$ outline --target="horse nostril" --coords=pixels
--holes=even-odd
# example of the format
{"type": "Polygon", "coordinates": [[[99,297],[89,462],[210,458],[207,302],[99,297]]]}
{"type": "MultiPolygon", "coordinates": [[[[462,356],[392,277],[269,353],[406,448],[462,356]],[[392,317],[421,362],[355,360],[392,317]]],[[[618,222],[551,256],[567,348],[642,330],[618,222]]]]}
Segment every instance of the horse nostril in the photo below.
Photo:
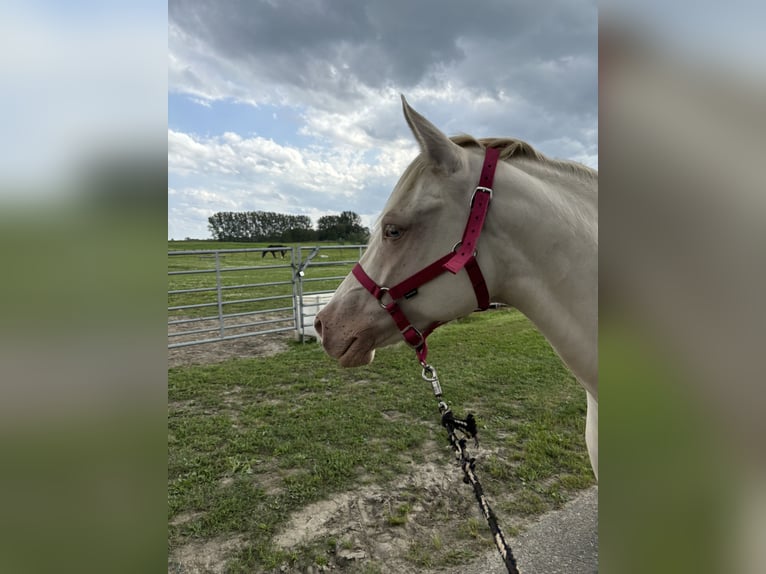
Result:
{"type": "Polygon", "coordinates": [[[317,334],[321,339],[322,336],[322,323],[320,319],[316,318],[314,322],[314,328],[317,334]]]}

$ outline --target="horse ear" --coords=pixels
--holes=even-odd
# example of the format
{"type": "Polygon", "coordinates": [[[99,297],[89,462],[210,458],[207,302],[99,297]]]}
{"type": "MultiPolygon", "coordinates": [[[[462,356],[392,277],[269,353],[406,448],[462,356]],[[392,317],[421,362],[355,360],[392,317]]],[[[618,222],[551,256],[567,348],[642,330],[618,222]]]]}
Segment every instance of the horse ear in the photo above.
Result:
{"type": "Polygon", "coordinates": [[[463,165],[463,150],[424,117],[409,106],[404,96],[401,95],[405,119],[419,144],[422,152],[441,168],[449,174],[458,171],[463,165]]]}

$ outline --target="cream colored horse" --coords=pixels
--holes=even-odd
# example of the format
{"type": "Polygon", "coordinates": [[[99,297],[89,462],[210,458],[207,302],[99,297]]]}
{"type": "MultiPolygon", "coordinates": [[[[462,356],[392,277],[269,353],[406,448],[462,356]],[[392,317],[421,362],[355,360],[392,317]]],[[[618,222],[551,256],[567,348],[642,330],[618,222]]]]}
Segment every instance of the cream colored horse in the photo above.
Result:
{"type": "MultiPolygon", "coordinates": [[[[510,305],[521,311],[536,325],[587,392],[586,442],[594,472],[598,476],[597,301],[598,243],[597,172],[577,163],[549,159],[519,140],[475,140],[467,135],[450,139],[408,105],[402,97],[405,118],[422,150],[403,174],[388,201],[360,264],[379,285],[394,285],[450,251],[460,238],[468,216],[470,200],[482,167],[485,146],[504,147],[495,172],[494,191],[476,256],[492,301],[510,305]]],[[[375,349],[398,342],[403,338],[389,315],[351,274],[341,284],[330,302],[317,316],[315,326],[326,352],[347,368],[372,362],[375,349]]],[[[445,273],[419,288],[416,297],[398,302],[412,324],[421,329],[435,321],[446,322],[469,314],[476,309],[476,296],[464,269],[455,274],[445,273]]]]}

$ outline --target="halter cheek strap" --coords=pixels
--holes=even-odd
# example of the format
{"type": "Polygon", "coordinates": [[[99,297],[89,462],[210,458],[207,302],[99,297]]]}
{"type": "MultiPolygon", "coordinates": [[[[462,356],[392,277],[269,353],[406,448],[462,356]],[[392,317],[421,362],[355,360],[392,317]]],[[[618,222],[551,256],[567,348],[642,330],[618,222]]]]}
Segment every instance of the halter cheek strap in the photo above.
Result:
{"type": "Polygon", "coordinates": [[[427,353],[426,338],[441,322],[434,322],[421,331],[414,327],[396,302],[403,298],[408,299],[415,296],[419,287],[446,272],[454,274],[465,268],[475,293],[479,310],[489,308],[490,300],[486,282],[480,269],[476,257],[476,249],[492,196],[492,188],[495,171],[500,152],[498,148],[487,148],[479,182],[471,198],[471,209],[461,240],[455,246],[452,251],[390,288],[381,286],[371,279],[358,262],[352,272],[362,286],[376,298],[383,309],[389,313],[406,342],[413,347],[420,362],[425,366],[427,353]],[[391,299],[387,304],[383,299],[387,296],[391,299]]]}
{"type": "Polygon", "coordinates": [[[467,265],[472,258],[475,262],[474,253],[481,233],[492,196],[492,189],[495,171],[500,152],[499,148],[487,148],[478,187],[474,190],[471,200],[471,211],[458,249],[444,268],[454,274],[467,265]]]}

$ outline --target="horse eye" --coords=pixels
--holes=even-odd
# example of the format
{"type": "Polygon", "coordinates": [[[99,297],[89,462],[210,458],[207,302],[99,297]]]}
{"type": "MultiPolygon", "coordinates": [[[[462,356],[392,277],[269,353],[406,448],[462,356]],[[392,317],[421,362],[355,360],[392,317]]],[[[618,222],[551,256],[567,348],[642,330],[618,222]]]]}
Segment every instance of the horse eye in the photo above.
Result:
{"type": "Polygon", "coordinates": [[[392,224],[386,224],[384,228],[384,237],[388,239],[397,239],[401,237],[402,233],[396,225],[392,224]]]}

